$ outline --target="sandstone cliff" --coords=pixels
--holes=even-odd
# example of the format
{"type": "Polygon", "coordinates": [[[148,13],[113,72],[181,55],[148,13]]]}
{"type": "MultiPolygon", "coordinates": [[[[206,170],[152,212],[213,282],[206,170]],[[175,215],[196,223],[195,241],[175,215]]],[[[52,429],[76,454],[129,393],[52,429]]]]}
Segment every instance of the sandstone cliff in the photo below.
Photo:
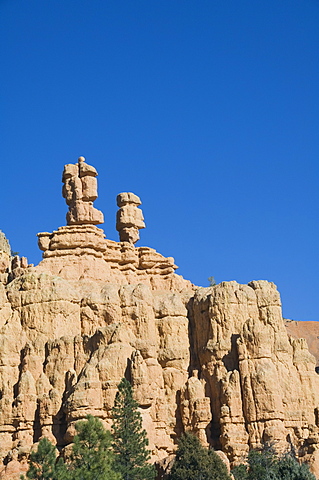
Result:
{"type": "Polygon", "coordinates": [[[149,247],[135,247],[139,229],[145,226],[138,197],[128,191],[118,196],[118,227],[121,242],[106,239],[103,230],[95,226],[103,221],[103,214],[92,206],[96,196],[96,170],[80,158],[78,164],[65,166],[63,194],[69,207],[67,225],[52,232],[39,233],[39,246],[43,251],[43,259],[37,267],[29,265],[25,258],[11,257],[9,243],[0,235],[0,453],[3,461],[2,478],[19,478],[19,472],[26,469],[26,459],[32,445],[45,435],[61,449],[73,440],[75,422],[90,413],[99,417],[110,427],[112,407],[118,384],[124,375],[131,380],[149,438],[153,460],[165,463],[176,447],[176,441],[183,431],[192,431],[206,444],[224,452],[232,464],[241,461],[250,447],[256,447],[267,441],[274,442],[280,451],[294,446],[301,459],[309,462],[314,472],[319,473],[319,378],[315,371],[316,363],[304,340],[288,335],[282,318],[280,297],[274,284],[263,281],[254,281],[245,286],[230,281],[208,288],[196,287],[175,273],[174,259],[164,257],[149,247]]]}

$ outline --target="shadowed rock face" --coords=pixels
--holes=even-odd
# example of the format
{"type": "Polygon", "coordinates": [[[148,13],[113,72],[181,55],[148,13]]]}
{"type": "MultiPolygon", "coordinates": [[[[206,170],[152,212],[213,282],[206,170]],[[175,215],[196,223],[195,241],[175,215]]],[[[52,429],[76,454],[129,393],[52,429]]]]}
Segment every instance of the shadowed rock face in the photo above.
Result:
{"type": "Polygon", "coordinates": [[[128,242],[116,242],[106,239],[103,231],[92,224],[73,224],[39,236],[39,244],[43,251],[43,261],[36,267],[25,265],[4,271],[0,283],[0,454],[5,463],[0,477],[13,480],[26,468],[26,458],[33,444],[44,436],[62,448],[73,440],[75,422],[90,413],[101,418],[108,428],[111,424],[111,411],[118,384],[124,375],[131,380],[148,435],[153,459],[165,464],[176,447],[176,440],[184,430],[197,434],[202,443],[223,451],[232,464],[240,461],[249,449],[267,441],[274,442],[279,450],[285,450],[293,445],[301,458],[311,463],[313,470],[318,473],[319,449],[318,408],[319,378],[315,371],[315,359],[309,352],[305,341],[288,335],[282,318],[280,297],[274,284],[264,281],[241,285],[235,282],[225,282],[210,288],[196,287],[175,273],[174,259],[164,257],[149,247],[136,247],[128,242]]]}
{"type": "Polygon", "coordinates": [[[285,324],[288,334],[295,338],[302,338],[306,339],[309,350],[311,354],[315,357],[316,361],[316,367],[319,367],[319,321],[301,321],[285,320],[285,324]]]}

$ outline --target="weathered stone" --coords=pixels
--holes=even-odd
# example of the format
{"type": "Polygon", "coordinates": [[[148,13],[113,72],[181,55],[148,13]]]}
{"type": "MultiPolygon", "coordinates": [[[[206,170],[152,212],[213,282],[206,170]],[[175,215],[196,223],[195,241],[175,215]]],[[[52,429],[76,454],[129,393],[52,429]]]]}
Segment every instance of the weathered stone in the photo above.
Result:
{"type": "Polygon", "coordinates": [[[197,435],[203,445],[209,446],[210,434],[209,430],[211,419],[210,398],[205,395],[205,382],[198,380],[198,370],[193,370],[193,374],[187,381],[185,385],[181,390],[181,398],[180,403],[181,413],[184,430],[197,435]]]}
{"type": "Polygon", "coordinates": [[[209,385],[212,402],[212,442],[217,448],[221,447],[232,462],[239,462],[247,452],[248,446],[258,447],[265,441],[274,442],[278,450],[284,451],[288,446],[287,442],[292,440],[299,451],[306,455],[309,450],[305,441],[306,435],[305,430],[318,428],[315,424],[315,414],[318,395],[319,379],[314,370],[315,364],[304,341],[289,339],[282,320],[279,295],[274,285],[267,282],[253,282],[247,287],[232,282],[224,283],[207,289],[199,289],[194,295],[194,311],[195,347],[198,353],[203,376],[209,385]],[[296,428],[300,429],[299,440],[295,436],[296,428]]]}

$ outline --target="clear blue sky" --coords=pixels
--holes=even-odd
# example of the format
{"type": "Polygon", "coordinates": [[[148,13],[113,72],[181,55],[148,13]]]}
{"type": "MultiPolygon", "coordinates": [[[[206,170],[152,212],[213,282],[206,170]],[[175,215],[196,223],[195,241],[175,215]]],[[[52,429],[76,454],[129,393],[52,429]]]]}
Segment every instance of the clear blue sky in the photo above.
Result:
{"type": "Polygon", "coordinates": [[[1,130],[1,204],[0,227],[9,238],[12,248],[36,264],[41,259],[36,232],[53,230],[65,224],[66,206],[61,195],[61,175],[64,163],[75,163],[81,154],[99,171],[99,197],[96,204],[105,214],[104,228],[108,238],[118,239],[115,228],[116,196],[121,191],[131,191],[141,196],[147,228],[141,232],[140,245],[149,245],[167,256],[173,256],[180,268],[178,272],[198,285],[208,286],[208,277],[214,276],[217,282],[235,280],[243,284],[258,278],[276,282],[282,296],[284,317],[300,320],[319,320],[319,256],[318,252],[319,228],[319,0],[0,0],[1,130]]]}

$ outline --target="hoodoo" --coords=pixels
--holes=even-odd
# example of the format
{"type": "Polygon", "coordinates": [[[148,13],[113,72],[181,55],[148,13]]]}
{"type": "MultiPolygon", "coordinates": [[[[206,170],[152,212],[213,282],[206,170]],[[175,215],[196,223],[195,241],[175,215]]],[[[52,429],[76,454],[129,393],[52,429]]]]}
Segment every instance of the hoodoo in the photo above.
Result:
{"type": "Polygon", "coordinates": [[[111,424],[111,411],[119,382],[125,376],[131,381],[148,435],[153,460],[165,464],[176,449],[177,438],[186,431],[195,433],[203,444],[224,452],[232,465],[242,461],[249,449],[271,441],[279,452],[294,447],[301,461],[308,462],[315,474],[319,475],[319,376],[315,373],[316,360],[309,352],[306,340],[288,335],[282,315],[280,297],[275,285],[265,281],[253,281],[244,286],[232,281],[206,288],[195,286],[174,272],[177,268],[172,257],[167,258],[149,247],[135,246],[145,225],[139,197],[131,192],[120,193],[117,198],[118,209],[116,226],[121,241],[108,240],[99,225],[104,222],[103,214],[93,206],[97,193],[97,171],[80,156],[78,163],[66,165],[63,174],[63,195],[68,206],[67,224],[52,232],[38,233],[38,242],[44,257],[38,266],[29,265],[26,258],[12,257],[8,241],[1,232],[0,239],[0,453],[3,464],[0,478],[13,480],[25,471],[30,448],[45,436],[62,449],[71,442],[75,433],[74,423],[89,413],[100,418],[108,428],[111,424]]]}

